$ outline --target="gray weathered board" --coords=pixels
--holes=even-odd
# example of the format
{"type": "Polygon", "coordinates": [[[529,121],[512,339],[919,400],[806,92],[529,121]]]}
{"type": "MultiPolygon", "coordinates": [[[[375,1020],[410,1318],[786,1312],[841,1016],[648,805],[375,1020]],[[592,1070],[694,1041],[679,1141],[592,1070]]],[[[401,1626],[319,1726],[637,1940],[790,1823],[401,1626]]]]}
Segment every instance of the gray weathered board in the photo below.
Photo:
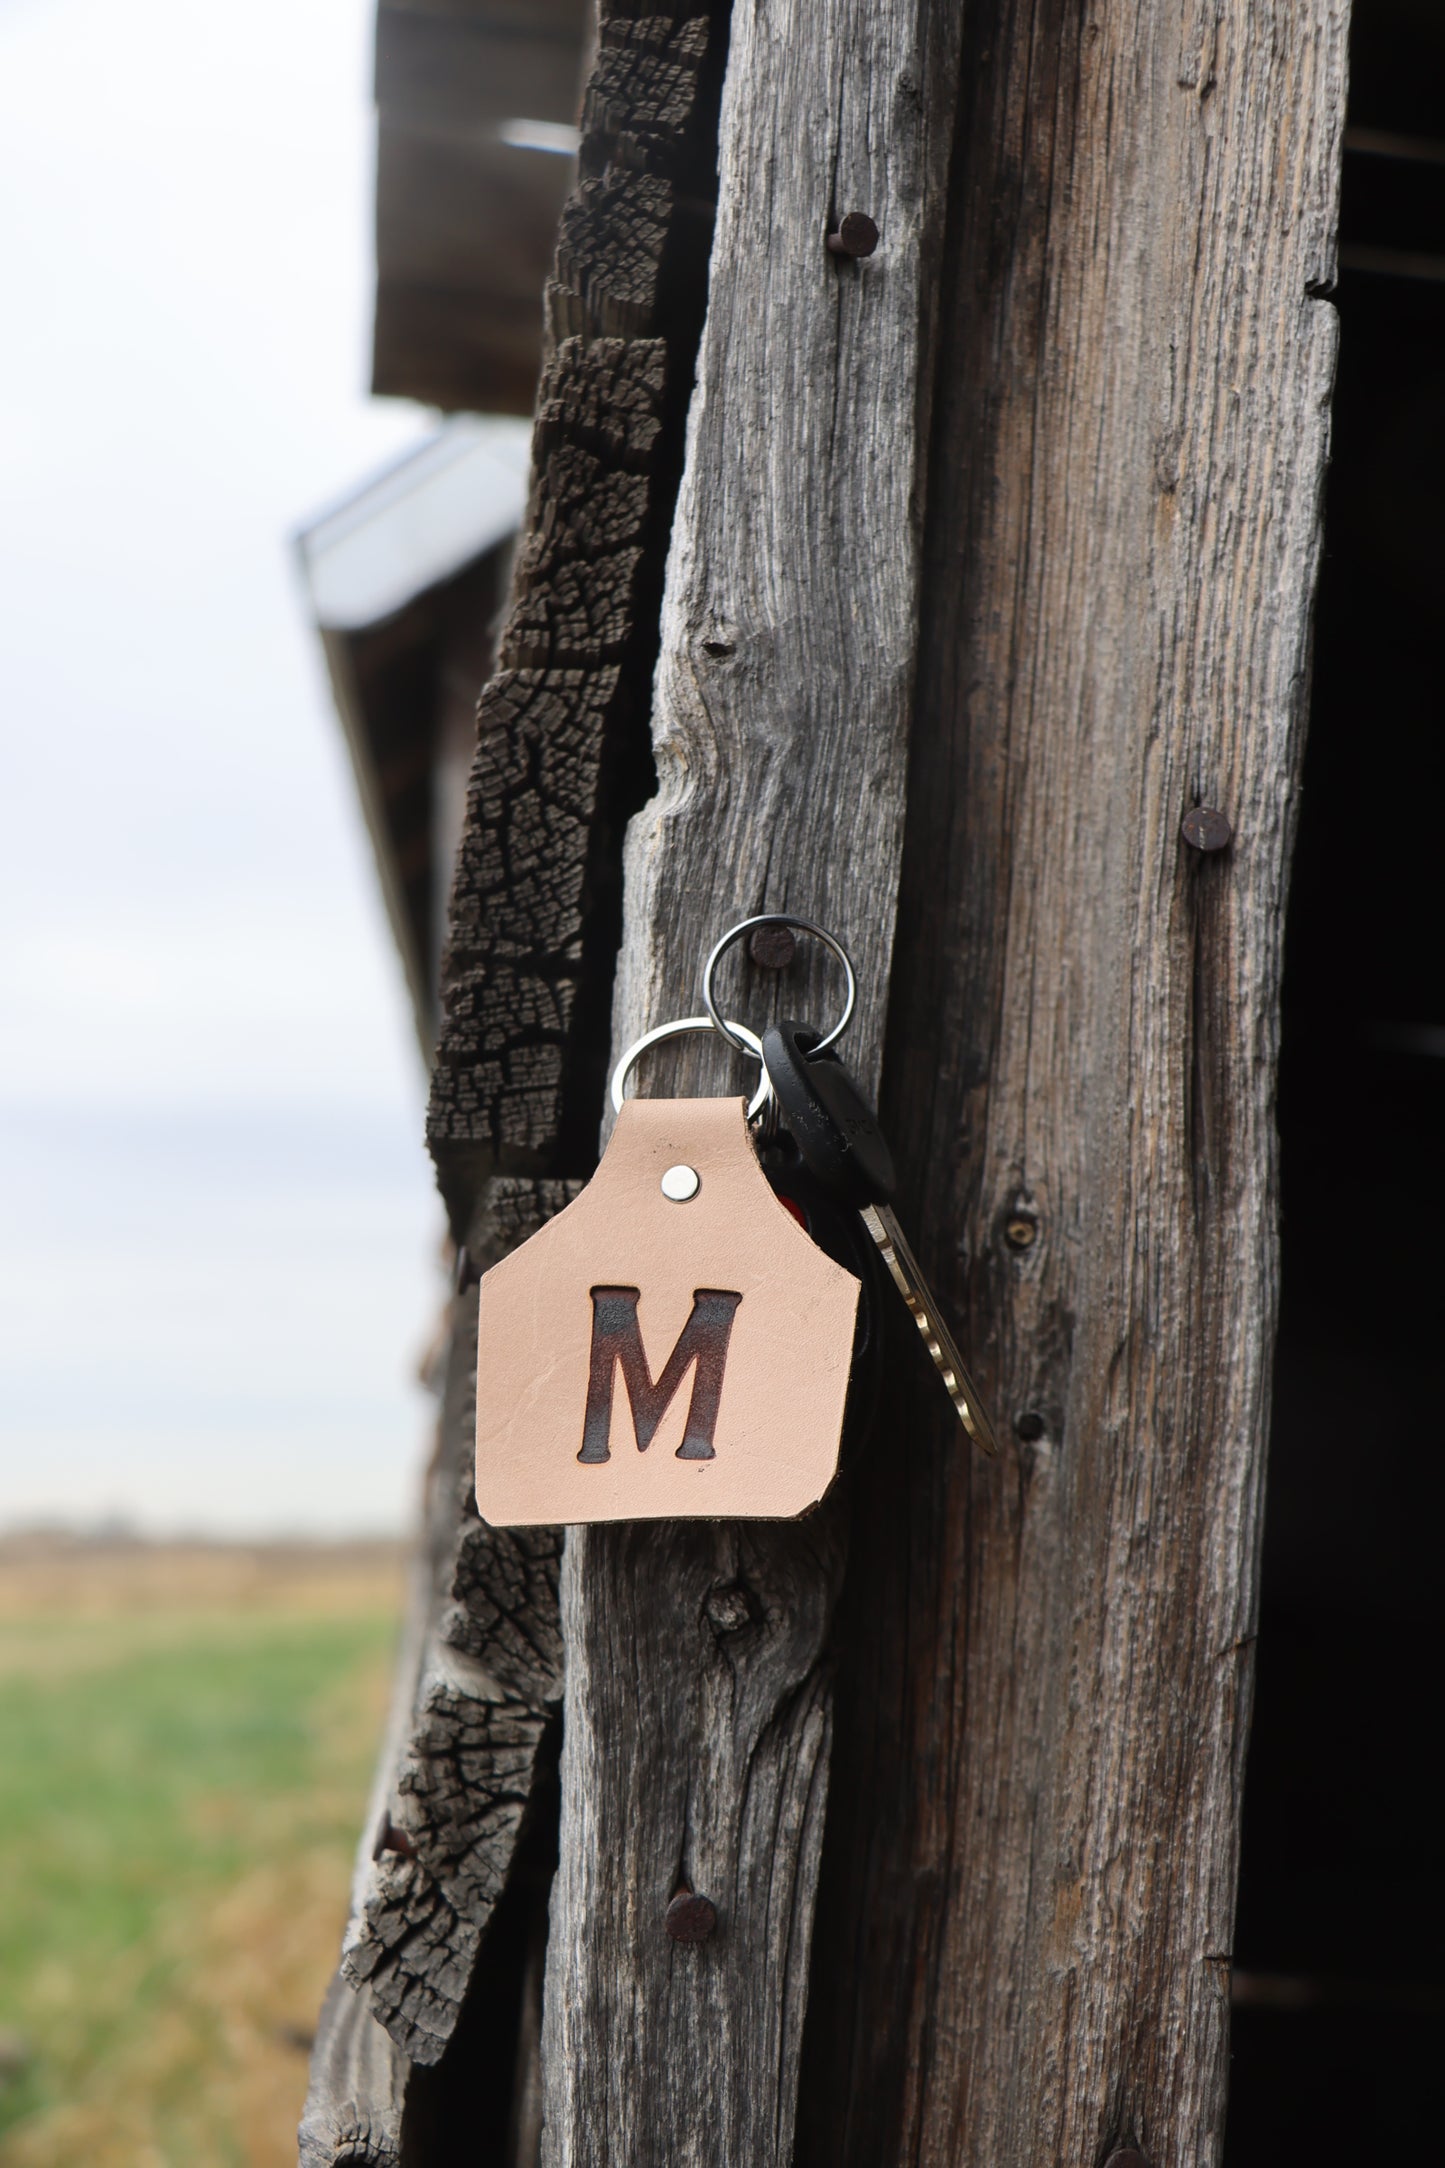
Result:
{"type": "MultiPolygon", "coordinates": [[[[695,1005],[698,951],[735,913],[797,907],[837,925],[859,957],[866,1006],[849,1055],[884,1091],[923,1261],[958,1314],[1009,1449],[997,1468],[972,1460],[905,1319],[894,1347],[885,1424],[850,1482],[800,1527],[593,1530],[569,1538],[561,1571],[566,1735],[540,2077],[527,2013],[515,2068],[471,2059],[455,2100],[519,2099],[503,2159],[579,2164],[1093,2162],[1135,2145],[1159,2168],[1216,2160],[1224,2105],[1230,1946],[1275,1284],[1273,1086],[1282,918],[1298,773],[1335,330],[1329,303],[1344,73],[1345,0],[1310,0],[1286,19],[1242,1],[1140,13],[1120,5],[736,4],[720,141],[718,231],[661,626],[654,727],[660,790],[631,826],[615,1036],[695,1005]],[[684,1881],[718,1905],[711,1941],[672,1945],[661,1915],[684,1881]],[[852,208],[878,219],[877,257],[841,265],[821,245],[829,219],[852,208]],[[1206,860],[1179,842],[1180,816],[1200,799],[1230,814],[1234,847],[1206,860]]],[[[594,307],[574,277],[577,384],[564,405],[650,489],[599,549],[545,434],[517,622],[542,644],[488,691],[431,1133],[458,1234],[479,1240],[496,1177],[577,1176],[603,1067],[595,1013],[619,807],[607,768],[641,711],[687,331],[648,358],[597,343],[649,344],[647,306],[594,307]],[[584,612],[537,613],[527,565],[558,565],[584,612]],[[658,417],[653,455],[634,449],[639,397],[658,417]]],[[[438,2053],[487,1966],[486,1924],[529,1797],[509,1824],[421,1819],[421,1893],[457,1893],[444,1935],[401,1941],[388,2023],[411,2055],[438,2053]]],[[[605,17],[590,208],[667,174],[655,59],[676,26],[633,7],[605,17]]],[[[406,2068],[358,2049],[356,2008],[322,2040],[310,2161],[392,2162],[406,2068]],[[335,2082],[375,2093],[347,2104],[371,2149],[343,2148],[335,2082]]],[[[690,180],[625,230],[686,261],[707,99],[682,97],[690,180]]],[[[730,1057],[694,1047],[642,1079],[726,1084],[730,1057]]],[[[513,1562],[480,1546],[472,1600],[484,1610],[513,1562]]],[[[788,1008],[821,1011],[832,985],[825,970],[789,982],[788,1008]]],[[[764,983],[738,968],[733,998],[761,1013],[764,983]]],[[[545,1719],[557,1681],[538,1673],[523,1699],[545,1719]]]]}
{"type": "MultiPolygon", "coordinates": [[[[696,1005],[700,960],[725,927],[752,912],[793,908],[827,925],[849,945],[864,993],[848,1056],[867,1089],[878,1081],[902,835],[905,769],[918,639],[929,308],[957,82],[957,6],[942,0],[882,8],[873,0],[733,9],[718,158],[718,209],[707,309],[668,568],[653,726],[660,787],[630,827],[613,1045],[696,1005]],[[850,209],[866,210],[882,234],[877,255],[858,263],[828,253],[828,228],[850,209]]],[[[570,1530],[564,1554],[561,1609],[567,1654],[560,1863],[552,1897],[542,2054],[546,2167],[790,2161],[831,1731],[829,1636],[845,1551],[846,1502],[838,1496],[803,1526],[570,1530]],[[669,1899],[686,1883],[717,1905],[720,1927],[704,1946],[674,1946],[661,1925],[669,1899]]],[[[671,1069],[712,1089],[738,1088],[737,1061],[699,1041],[671,1069]]],[[[820,955],[788,997],[819,1016],[840,993],[820,955]]]]}
{"type": "Polygon", "coordinates": [[[1345,69],[1345,0],[1294,7],[996,5],[969,10],[942,333],[918,703],[885,1092],[925,1259],[961,1316],[1014,1455],[1007,1465],[961,1464],[919,1385],[859,1485],[804,2098],[799,2161],[872,2168],[879,2163],[1092,2163],[1137,2148],[1158,2168],[1217,2161],[1226,2099],[1231,1949],[1277,1275],[1274,1092],[1285,893],[1298,790],[1336,332],[1332,285],[1345,69]],[[1228,814],[1233,847],[1205,857],[1180,841],[1181,816],[1200,800],[1228,814]]]}

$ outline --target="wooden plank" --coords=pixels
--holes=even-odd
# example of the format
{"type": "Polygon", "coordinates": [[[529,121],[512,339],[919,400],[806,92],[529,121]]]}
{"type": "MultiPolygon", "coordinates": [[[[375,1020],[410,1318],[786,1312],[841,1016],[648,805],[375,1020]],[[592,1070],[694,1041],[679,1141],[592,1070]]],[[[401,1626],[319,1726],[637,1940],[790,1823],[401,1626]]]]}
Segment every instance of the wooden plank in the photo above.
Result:
{"type": "MultiPolygon", "coordinates": [[[[631,826],[615,1041],[695,1005],[699,957],[731,919],[764,906],[801,908],[833,925],[855,951],[866,1010],[849,1046],[864,1080],[876,1080],[901,840],[903,781],[918,624],[920,437],[926,401],[930,251],[947,162],[956,10],[944,2],[886,9],[858,0],[824,11],[791,3],[734,11],[721,129],[718,218],[708,308],[668,575],[653,733],[661,789],[631,826]],[[823,245],[831,217],[865,209],[882,228],[880,253],[865,265],[840,262],[823,245]]],[[[826,1648],[844,1548],[838,1501],[804,1524],[571,1530],[561,1584],[567,1667],[560,1864],[552,1898],[543,2041],[544,2162],[788,2162],[831,1728],[826,1648]],[[717,1934],[693,1948],[669,1940],[662,1916],[684,1880],[718,1907],[717,1934]]],[[[679,1066],[708,1089],[734,1084],[719,1056],[696,1048],[679,1066]]],[[[788,996],[820,1009],[833,989],[815,972],[788,996]]]]}
{"type": "MultiPolygon", "coordinates": [[[[456,2025],[483,1931],[505,1885],[552,1711],[560,1695],[561,1653],[554,1594],[560,1541],[547,1530],[514,1535],[489,1529],[475,1517],[469,1445],[474,1409],[476,1296],[474,1287],[457,1297],[440,1429],[441,1450],[429,1484],[426,1572],[413,1613],[417,1644],[363,1849],[343,1959],[345,1977],[368,1995],[372,2012],[412,2062],[430,2064],[439,2059],[456,2025]]],[[[507,1200],[494,1200],[494,1216],[504,1224],[503,1202],[513,1209],[507,1240],[523,1239],[569,1195],[565,1184],[515,1184],[507,1200]]]]}
{"type": "Polygon", "coordinates": [[[445,1010],[428,1133],[468,1269],[453,1311],[437,1460],[429,1478],[426,1535],[392,1725],[359,1865],[342,1981],[329,1998],[317,2044],[304,2140],[308,2168],[445,2157],[464,2113],[468,2132],[520,2163],[534,2144],[538,2110],[535,2012],[522,2023],[514,2059],[490,2018],[513,1990],[538,2004],[549,1760],[560,1660],[553,1531],[508,1535],[478,1522],[471,1480],[477,1267],[521,1240],[567,1197],[595,1160],[625,796],[629,751],[640,778],[668,514],[681,462],[682,401],[700,320],[708,227],[695,208],[716,132],[706,23],[607,14],[583,132],[586,180],[568,217],[547,304],[563,335],[549,356],[538,405],[532,500],[497,676],[486,689],[444,977],[445,1010]],[[510,1905],[519,1961],[497,1953],[499,1915],[510,1905]],[[597,999],[578,989],[601,957],[597,999]],[[672,198],[685,184],[691,205],[675,217],[672,198]]]}
{"type": "Polygon", "coordinates": [[[964,146],[953,195],[923,653],[886,1094],[925,1260],[961,1315],[1017,1457],[997,1469],[958,1457],[923,1388],[902,1414],[906,1460],[865,1472],[856,1525],[835,1787],[800,2163],[1102,2162],[1118,2147],[1164,2168],[1218,2159],[1226,2085],[1230,1956],[1276,1278],[1277,1179],[1272,1116],[1284,900],[1297,792],[1335,337],[1331,284],[1345,65],[1345,0],[1312,0],[1288,22],[1239,0],[1209,10],[987,3],[969,11],[964,146]],[[1180,817],[1200,799],[1229,815],[1234,847],[1206,858],[1180,842],[1180,817]]]}
{"type": "Polygon", "coordinates": [[[584,110],[581,180],[562,217],[546,304],[552,346],[538,399],[532,507],[499,649],[500,673],[485,690],[444,975],[444,1012],[428,1119],[428,1140],[458,1238],[466,1241],[486,1178],[497,1169],[583,1174],[594,1164],[606,1057],[607,1008],[620,913],[619,834],[647,790],[646,701],[657,647],[662,558],[679,467],[683,408],[702,313],[709,220],[695,208],[713,154],[716,64],[706,18],[605,12],[584,110]]]}
{"type": "MultiPolygon", "coordinates": [[[[392,1710],[358,1858],[342,1964],[321,2014],[301,2135],[301,2168],[396,2168],[404,2145],[410,2162],[418,2113],[428,2131],[449,2112],[448,2073],[436,2070],[461,2021],[485,1938],[512,1885],[536,1798],[556,1757],[551,1740],[561,1688],[561,1650],[556,1598],[559,1534],[539,1529],[516,1535],[486,1527],[477,1518],[472,1490],[477,1287],[473,1279],[454,1301],[436,1456],[427,1478],[423,1539],[415,1565],[392,1710]]],[[[494,1252],[515,1247],[576,1194],[576,1183],[511,1177],[497,1180],[488,1204],[494,1252]]],[[[471,2128],[480,2132],[508,2125],[514,2073],[492,2039],[468,2059],[471,2128]]]]}
{"type": "Polygon", "coordinates": [[[299,2129],[299,2168],[400,2168],[402,2120],[410,2065],[374,2017],[368,1993],[358,1993],[339,1972],[329,1988],[318,2025],[317,2048],[313,2055],[308,2093],[299,2129]]]}

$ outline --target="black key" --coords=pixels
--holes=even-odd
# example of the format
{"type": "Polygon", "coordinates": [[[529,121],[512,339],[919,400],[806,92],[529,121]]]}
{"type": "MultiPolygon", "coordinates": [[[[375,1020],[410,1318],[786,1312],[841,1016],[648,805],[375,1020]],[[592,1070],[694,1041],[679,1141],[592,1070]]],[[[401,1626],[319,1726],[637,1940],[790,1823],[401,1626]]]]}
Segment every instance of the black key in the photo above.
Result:
{"type": "Polygon", "coordinates": [[[893,1160],[875,1114],[844,1064],[832,1050],[811,1059],[821,1035],[803,1024],[786,1021],[769,1028],[763,1035],[763,1060],[780,1112],[805,1164],[824,1186],[856,1208],[890,1201],[897,1186],[893,1160]]]}

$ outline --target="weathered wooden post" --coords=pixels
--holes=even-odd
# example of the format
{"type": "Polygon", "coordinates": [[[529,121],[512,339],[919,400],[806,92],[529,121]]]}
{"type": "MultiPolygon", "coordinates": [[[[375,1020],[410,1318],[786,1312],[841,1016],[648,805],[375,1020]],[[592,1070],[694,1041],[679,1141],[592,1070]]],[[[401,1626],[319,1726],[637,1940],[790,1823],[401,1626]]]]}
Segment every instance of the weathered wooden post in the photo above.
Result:
{"type": "MultiPolygon", "coordinates": [[[[604,4],[576,193],[560,236],[529,535],[482,727],[457,895],[431,1138],[465,1264],[412,1646],[302,2135],[306,2162],[841,2163],[1217,2158],[1225,2095],[1230,1938],[1275,1285],[1272,1092],[1280,950],[1333,365],[1332,247],[1343,86],[1345,0],[1317,0],[1285,21],[1242,0],[1158,11],[923,0],[722,6],[686,18],[604,4]],[[769,907],[805,911],[849,942],[866,992],[849,1062],[885,1100],[923,1261],[958,1313],[1009,1449],[998,1465],[973,1462],[903,1319],[871,1449],[804,1523],[645,1525],[513,1537],[467,1510],[475,1269],[567,1197],[594,1162],[615,964],[613,1045],[695,1004],[698,956],[731,920],[769,907]],[[682,1887],[717,1908],[711,1937],[680,1945],[663,1916],[682,1887]],[[1200,851],[1181,827],[1200,804],[1227,815],[1229,846],[1200,851]],[[877,225],[875,254],[826,245],[847,212],[877,225]]],[[[732,1087],[719,1051],[695,1046],[673,1072],[706,1090],[732,1087]]],[[[785,1006],[822,1013],[826,979],[799,967],[785,1006]]],[[[755,1022],[778,994],[760,971],[738,993],[755,1022]]]]}

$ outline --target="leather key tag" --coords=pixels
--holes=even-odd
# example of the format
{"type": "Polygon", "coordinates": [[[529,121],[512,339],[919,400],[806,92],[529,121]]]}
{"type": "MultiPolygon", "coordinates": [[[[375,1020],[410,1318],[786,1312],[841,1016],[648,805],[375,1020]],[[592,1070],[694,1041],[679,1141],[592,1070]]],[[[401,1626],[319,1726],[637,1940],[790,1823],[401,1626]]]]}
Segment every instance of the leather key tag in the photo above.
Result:
{"type": "Polygon", "coordinates": [[[476,1495],[481,1518],[498,1527],[672,1517],[795,1517],[819,1503],[836,1475],[860,1283],[814,1243],[772,1191],[754,1153],[742,1100],[633,1100],[624,1104],[597,1173],[579,1197],[482,1278],[479,1300],[476,1495]]]}

